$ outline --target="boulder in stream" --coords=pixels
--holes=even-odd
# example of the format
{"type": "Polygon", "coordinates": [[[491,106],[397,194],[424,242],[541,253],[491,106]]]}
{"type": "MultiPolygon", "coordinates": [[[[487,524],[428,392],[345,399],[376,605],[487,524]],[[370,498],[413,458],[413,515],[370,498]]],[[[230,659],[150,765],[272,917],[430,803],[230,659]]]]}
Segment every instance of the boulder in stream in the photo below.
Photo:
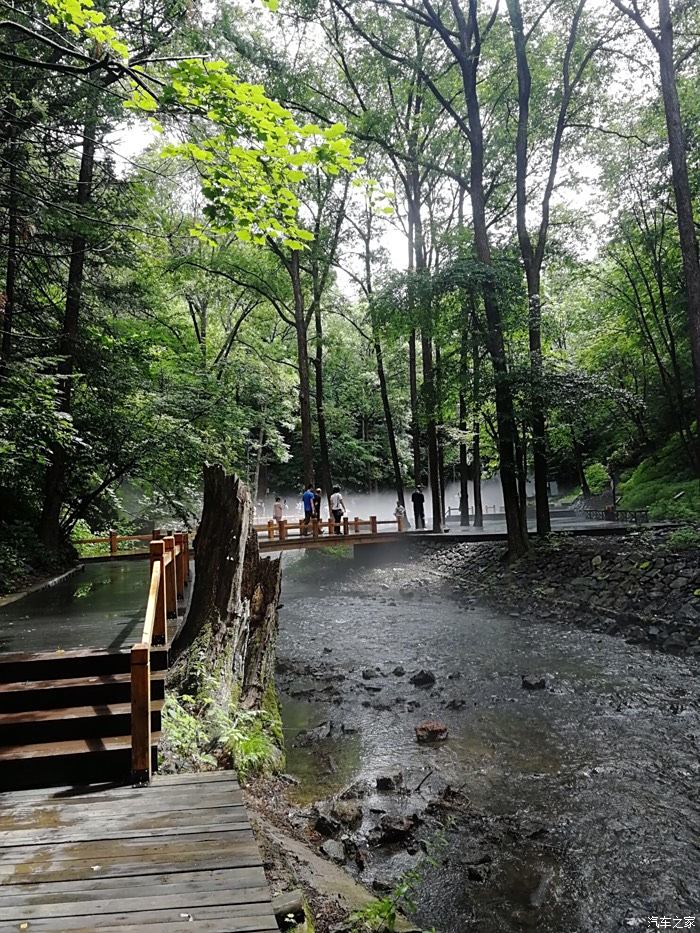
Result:
{"type": "Polygon", "coordinates": [[[329,859],[337,864],[342,865],[346,863],[346,857],[344,845],[339,841],[330,839],[326,841],[321,847],[321,852],[329,859]]]}
{"type": "Polygon", "coordinates": [[[397,791],[403,784],[403,773],[399,771],[381,775],[376,778],[376,784],[377,790],[384,791],[397,791]]]}
{"type": "Polygon", "coordinates": [[[521,684],[523,688],[532,691],[545,689],[546,685],[546,678],[542,675],[524,674],[526,675],[521,675],[521,684]]]}
{"type": "Polygon", "coordinates": [[[415,686],[420,687],[429,687],[434,685],[436,681],[436,678],[433,672],[429,670],[422,669],[410,678],[410,682],[415,686]]]}
{"type": "Polygon", "coordinates": [[[351,801],[341,800],[337,800],[333,805],[331,812],[332,817],[344,825],[351,828],[355,828],[361,824],[363,816],[362,808],[358,804],[351,801]]]}
{"type": "Polygon", "coordinates": [[[428,720],[415,727],[415,732],[417,741],[422,744],[426,744],[444,741],[448,738],[448,730],[446,725],[436,720],[428,720]]]}

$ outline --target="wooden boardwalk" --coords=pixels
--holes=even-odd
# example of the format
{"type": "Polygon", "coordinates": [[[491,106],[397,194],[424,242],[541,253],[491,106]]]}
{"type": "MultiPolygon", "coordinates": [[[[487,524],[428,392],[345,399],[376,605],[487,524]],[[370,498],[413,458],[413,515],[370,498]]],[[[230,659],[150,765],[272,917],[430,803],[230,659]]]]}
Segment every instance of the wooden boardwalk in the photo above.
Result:
{"type": "Polygon", "coordinates": [[[278,933],[261,859],[233,772],[155,777],[150,787],[94,786],[0,793],[0,930],[123,933],[148,930],[154,924],[165,933],[204,931],[211,933],[278,933]]]}

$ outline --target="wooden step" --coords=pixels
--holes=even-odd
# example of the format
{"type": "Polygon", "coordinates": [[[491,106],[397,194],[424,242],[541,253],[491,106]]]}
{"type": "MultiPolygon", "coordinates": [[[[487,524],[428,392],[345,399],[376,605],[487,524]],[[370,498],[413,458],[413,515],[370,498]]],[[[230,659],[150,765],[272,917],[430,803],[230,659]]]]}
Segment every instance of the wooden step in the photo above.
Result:
{"type": "MultiPolygon", "coordinates": [[[[61,679],[121,673],[128,673],[130,666],[130,649],[107,651],[84,649],[75,650],[27,653],[12,653],[0,654],[0,683],[61,679]]],[[[168,665],[168,646],[151,648],[151,670],[166,670],[168,665]]]]}
{"type": "MultiPolygon", "coordinates": [[[[92,705],[107,705],[130,702],[130,673],[122,673],[72,678],[4,683],[0,683],[0,713],[34,710],[43,710],[92,705]]],[[[164,700],[165,671],[154,671],[151,676],[151,699],[156,700],[164,700]]]]}
{"type": "MultiPolygon", "coordinates": [[[[10,746],[0,749],[0,791],[100,782],[128,783],[131,772],[131,737],[121,737],[107,737],[60,742],[10,746]]],[[[154,733],[152,737],[152,769],[157,768],[157,744],[161,733],[154,733]]]]}
{"type": "MultiPolygon", "coordinates": [[[[131,703],[111,704],[41,710],[27,710],[9,713],[0,713],[0,747],[24,743],[33,744],[103,736],[123,736],[131,734],[131,703]]],[[[155,731],[160,730],[163,700],[154,700],[151,704],[151,728],[155,731]]]]}

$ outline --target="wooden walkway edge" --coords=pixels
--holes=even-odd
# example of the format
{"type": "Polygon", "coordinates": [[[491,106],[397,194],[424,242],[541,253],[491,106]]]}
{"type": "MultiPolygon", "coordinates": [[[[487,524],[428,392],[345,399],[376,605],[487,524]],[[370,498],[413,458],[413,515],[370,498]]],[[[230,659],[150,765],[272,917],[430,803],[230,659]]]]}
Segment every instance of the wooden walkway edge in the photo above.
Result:
{"type": "Polygon", "coordinates": [[[0,793],[0,930],[71,932],[135,933],[156,924],[165,933],[201,931],[219,933],[278,933],[262,862],[233,772],[156,776],[149,787],[95,785],[0,793]]]}

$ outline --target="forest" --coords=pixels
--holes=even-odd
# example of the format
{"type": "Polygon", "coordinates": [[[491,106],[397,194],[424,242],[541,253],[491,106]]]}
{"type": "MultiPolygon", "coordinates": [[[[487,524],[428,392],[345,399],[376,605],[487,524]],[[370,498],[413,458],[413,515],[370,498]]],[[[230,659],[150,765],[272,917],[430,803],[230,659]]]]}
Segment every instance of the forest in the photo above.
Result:
{"type": "Polygon", "coordinates": [[[442,525],[447,481],[459,481],[463,522],[480,521],[480,478],[500,477],[511,554],[527,551],[526,507],[532,498],[539,534],[548,534],[551,483],[573,498],[601,495],[614,483],[624,508],[648,508],[654,518],[699,519],[700,269],[697,240],[700,188],[700,6],[680,0],[298,0],[192,3],[181,0],[4,0],[0,28],[1,130],[0,588],[8,590],[31,571],[66,560],[73,540],[110,529],[137,531],[156,513],[186,524],[194,518],[204,464],[217,463],[246,480],[256,501],[269,493],[295,497],[307,483],[366,492],[385,489],[406,505],[413,485],[424,483],[436,530],[442,525]]]}

